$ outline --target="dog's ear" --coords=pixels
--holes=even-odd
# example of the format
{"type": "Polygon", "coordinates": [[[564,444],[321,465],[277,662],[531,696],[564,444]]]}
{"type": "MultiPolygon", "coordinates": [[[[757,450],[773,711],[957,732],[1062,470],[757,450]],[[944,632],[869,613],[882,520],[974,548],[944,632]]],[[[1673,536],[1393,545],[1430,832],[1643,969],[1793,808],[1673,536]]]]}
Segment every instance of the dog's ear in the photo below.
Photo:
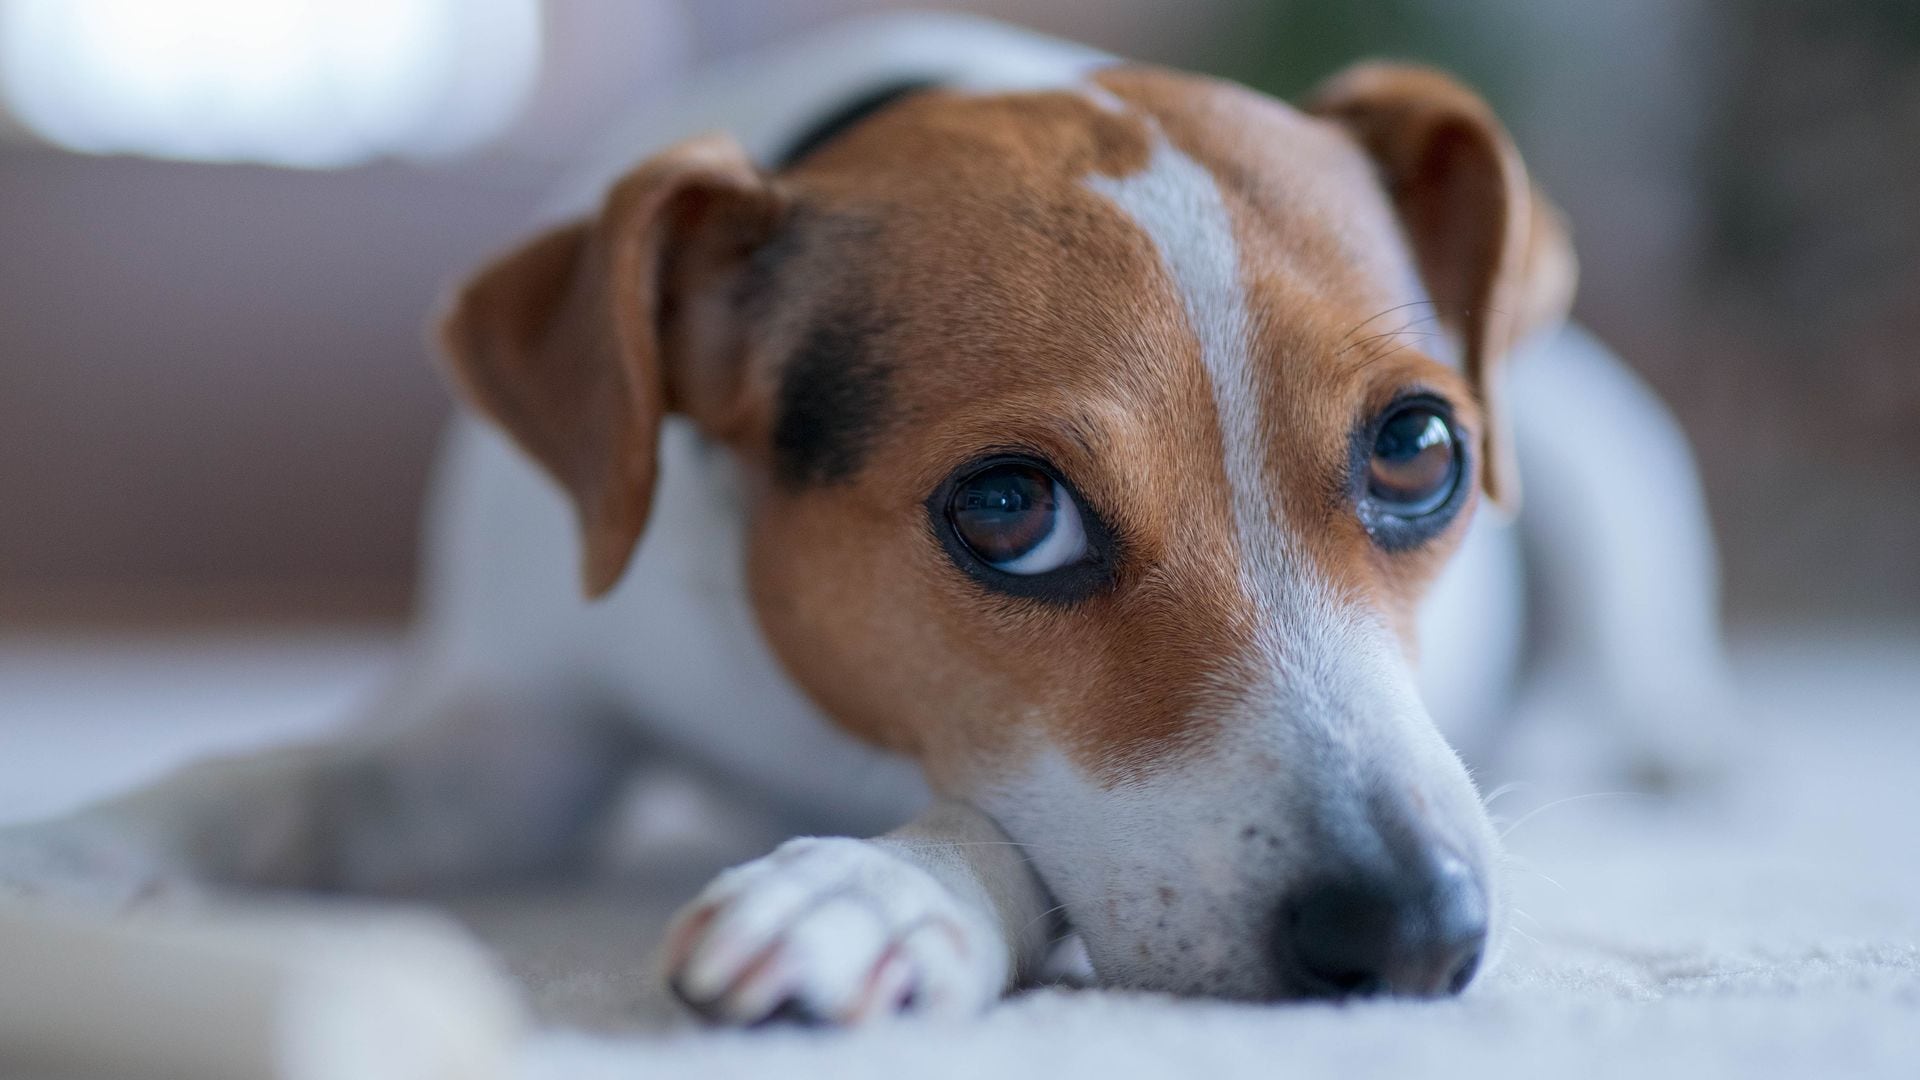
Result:
{"type": "Polygon", "coordinates": [[[1309,111],[1345,126],[1376,163],[1398,213],[1440,320],[1460,341],[1466,372],[1479,396],[1487,429],[1481,446],[1487,495],[1508,509],[1518,504],[1518,481],[1507,420],[1500,407],[1497,373],[1502,359],[1517,344],[1560,323],[1568,312],[1576,280],[1576,264],[1564,224],[1555,208],[1535,189],[1508,134],[1479,96],[1439,71],[1411,65],[1367,62],[1330,78],[1309,100],[1309,111]]]}
{"type": "Polygon", "coordinates": [[[713,136],[682,143],[645,162],[615,185],[595,218],[549,231],[490,264],[457,290],[439,327],[440,343],[456,383],[470,403],[506,430],[568,493],[577,511],[584,549],[583,582],[588,595],[601,596],[619,580],[646,523],[655,476],[656,446],[661,419],[669,409],[712,415],[737,388],[745,337],[736,311],[749,256],[775,229],[783,204],[771,182],[731,139],[713,136]]]}

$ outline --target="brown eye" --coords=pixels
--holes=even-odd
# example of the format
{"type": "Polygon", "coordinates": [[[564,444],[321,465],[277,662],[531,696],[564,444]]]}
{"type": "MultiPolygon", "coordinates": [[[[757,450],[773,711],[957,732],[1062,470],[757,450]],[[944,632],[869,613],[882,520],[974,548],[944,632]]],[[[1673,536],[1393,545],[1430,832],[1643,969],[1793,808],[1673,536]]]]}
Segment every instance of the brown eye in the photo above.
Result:
{"type": "Polygon", "coordinates": [[[1033,464],[1006,462],[984,468],[955,485],[946,513],[955,535],[980,561],[1007,574],[1040,575],[1084,560],[1089,550],[1082,516],[1072,496],[1060,481],[1033,464]]]}
{"type": "Polygon", "coordinates": [[[1456,433],[1445,416],[1433,408],[1416,404],[1404,406],[1387,418],[1378,428],[1367,469],[1367,494],[1377,510],[1404,519],[1425,517],[1448,503],[1458,483],[1461,469],[1456,433]]]}

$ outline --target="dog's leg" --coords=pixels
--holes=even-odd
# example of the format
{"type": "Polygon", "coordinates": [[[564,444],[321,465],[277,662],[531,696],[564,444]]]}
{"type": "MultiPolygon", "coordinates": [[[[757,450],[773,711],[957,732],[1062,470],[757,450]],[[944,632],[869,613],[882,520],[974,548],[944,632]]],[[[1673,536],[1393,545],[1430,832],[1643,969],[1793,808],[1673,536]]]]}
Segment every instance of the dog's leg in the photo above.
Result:
{"type": "Polygon", "coordinates": [[[478,689],[432,690],[391,694],[381,708],[380,726],[326,743],[192,765],[152,786],[61,819],[0,830],[0,896],[62,898],[114,907],[181,894],[209,885],[394,892],[557,867],[583,854],[634,761],[624,729],[542,695],[478,689]]]}
{"type": "Polygon", "coordinates": [[[942,801],[911,824],[876,839],[804,838],[789,841],[769,855],[721,874],[676,920],[666,944],[667,976],[676,995],[702,1016],[719,1023],[748,1024],[778,1018],[849,1025],[905,1011],[954,1015],[974,1012],[991,1003],[1041,962],[1048,941],[1051,904],[1020,849],[983,813],[963,804],[942,801]]]}
{"type": "Polygon", "coordinates": [[[1717,575],[1710,526],[1691,453],[1680,430],[1655,396],[1605,347],[1582,332],[1570,329],[1515,365],[1509,386],[1525,489],[1520,524],[1529,572],[1534,670],[1522,729],[1515,732],[1517,761],[1507,763],[1525,772],[1566,773],[1571,762],[1605,763],[1615,777],[1657,788],[1712,770],[1725,753],[1726,696],[1717,607],[1717,575]]]}

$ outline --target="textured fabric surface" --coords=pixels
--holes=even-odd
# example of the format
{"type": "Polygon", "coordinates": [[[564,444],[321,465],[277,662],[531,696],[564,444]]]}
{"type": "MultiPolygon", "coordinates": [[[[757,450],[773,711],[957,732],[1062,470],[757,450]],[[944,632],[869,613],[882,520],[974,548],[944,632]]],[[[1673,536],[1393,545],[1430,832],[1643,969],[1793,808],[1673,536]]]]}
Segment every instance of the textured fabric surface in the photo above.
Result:
{"type": "MultiPolygon", "coordinates": [[[[1746,715],[1736,764],[1719,790],[1673,799],[1522,787],[1494,804],[1509,821],[1516,928],[1498,965],[1461,1000],[1434,1004],[1256,1007],[1071,989],[1030,992],[971,1024],[906,1023],[855,1035],[786,1030],[714,1034],[681,1027],[654,985],[648,956],[663,920],[720,856],[690,854],[641,881],[460,898],[449,903],[515,974],[540,1025],[522,1052],[523,1074],[548,1079],[646,1076],[1411,1076],[1920,1076],[1920,641],[1906,636],[1748,640],[1735,651],[1746,715]]],[[[0,641],[0,817],[50,811],[137,779],[188,755],[312,733],[377,679],[391,651],[380,639],[305,637],[177,642],[0,641]]]]}
{"type": "MultiPolygon", "coordinates": [[[[528,1050],[528,1074],[554,1080],[621,1075],[644,1063],[650,1075],[749,1076],[1246,1076],[1920,1076],[1920,642],[1866,638],[1753,642],[1738,651],[1748,742],[1719,791],[1669,800],[1601,793],[1556,793],[1548,800],[1521,788],[1495,802],[1510,817],[1511,887],[1520,915],[1500,963],[1461,1000],[1436,1004],[1373,1003],[1275,1008],[1173,1000],[1153,995],[1050,990],[1026,995],[973,1025],[909,1025],[851,1037],[818,1033],[669,1034],[663,1042],[545,1033],[528,1050]]],[[[583,1000],[581,983],[535,984],[535,992],[583,1000]]],[[[613,998],[645,1003],[645,989],[604,981],[613,998]]]]}

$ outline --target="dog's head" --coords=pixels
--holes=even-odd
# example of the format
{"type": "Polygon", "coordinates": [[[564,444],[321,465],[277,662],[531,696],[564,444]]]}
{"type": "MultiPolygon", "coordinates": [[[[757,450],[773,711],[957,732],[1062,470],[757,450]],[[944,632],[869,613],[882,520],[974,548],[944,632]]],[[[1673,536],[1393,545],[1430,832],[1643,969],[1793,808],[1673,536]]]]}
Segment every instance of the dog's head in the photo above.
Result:
{"type": "Polygon", "coordinates": [[[1304,113],[1229,84],[1144,68],[1109,68],[1075,89],[999,95],[920,91],[855,124],[782,171],[764,172],[724,137],[677,145],[626,176],[596,218],[546,234],[487,268],[460,293],[443,330],[458,382],[570,492],[582,523],[588,591],[614,585],[645,526],[661,416],[681,412],[740,458],[751,496],[747,577],[763,631],[798,683],[852,733],[916,757],[936,788],[985,808],[1027,849],[1108,983],[1254,998],[1370,990],[1440,994],[1470,979],[1493,917],[1494,840],[1470,778],[1429,720],[1410,677],[1415,609],[1481,500],[1516,497],[1494,375],[1512,343],[1562,317],[1573,283],[1570,251],[1504,133],[1477,97],[1422,69],[1366,65],[1333,80],[1304,113]]]}

